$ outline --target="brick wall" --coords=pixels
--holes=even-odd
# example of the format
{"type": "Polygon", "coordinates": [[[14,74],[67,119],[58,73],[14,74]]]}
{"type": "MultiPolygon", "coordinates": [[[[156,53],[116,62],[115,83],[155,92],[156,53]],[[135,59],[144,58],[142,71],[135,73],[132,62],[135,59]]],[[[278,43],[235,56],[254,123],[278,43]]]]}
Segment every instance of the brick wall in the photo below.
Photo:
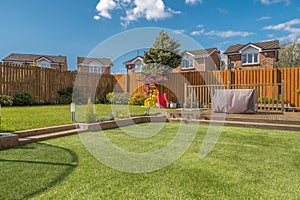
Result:
{"type": "Polygon", "coordinates": [[[231,55],[228,56],[228,64],[233,63],[234,63],[236,68],[245,68],[249,69],[268,68],[273,68],[275,65],[277,60],[277,56],[275,51],[269,51],[267,52],[263,52],[259,53],[259,64],[256,64],[242,65],[242,60],[241,62],[242,57],[241,54],[237,54],[231,55]]]}

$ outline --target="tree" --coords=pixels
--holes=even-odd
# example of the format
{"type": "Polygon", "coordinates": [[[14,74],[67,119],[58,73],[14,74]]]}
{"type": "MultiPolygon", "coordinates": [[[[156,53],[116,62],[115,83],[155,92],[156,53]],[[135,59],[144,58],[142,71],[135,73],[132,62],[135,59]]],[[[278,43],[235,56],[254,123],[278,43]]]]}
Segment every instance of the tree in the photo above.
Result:
{"type": "Polygon", "coordinates": [[[223,60],[221,60],[221,64],[220,69],[222,70],[226,70],[227,66],[225,61],[223,60]]]}
{"type": "Polygon", "coordinates": [[[276,65],[278,67],[300,67],[300,43],[294,43],[290,44],[285,44],[281,45],[281,48],[279,52],[279,60],[276,65]]]}
{"type": "Polygon", "coordinates": [[[180,49],[180,43],[177,41],[169,37],[169,36],[166,31],[161,31],[156,39],[155,43],[153,45],[150,49],[149,51],[145,52],[144,57],[144,62],[145,64],[158,63],[162,65],[167,66],[173,69],[179,66],[181,62],[181,56],[179,55],[180,49]]]}
{"type": "Polygon", "coordinates": [[[96,121],[96,116],[93,105],[91,99],[92,98],[89,98],[87,104],[85,116],[85,121],[88,123],[96,122],[97,120],[96,121]]]}

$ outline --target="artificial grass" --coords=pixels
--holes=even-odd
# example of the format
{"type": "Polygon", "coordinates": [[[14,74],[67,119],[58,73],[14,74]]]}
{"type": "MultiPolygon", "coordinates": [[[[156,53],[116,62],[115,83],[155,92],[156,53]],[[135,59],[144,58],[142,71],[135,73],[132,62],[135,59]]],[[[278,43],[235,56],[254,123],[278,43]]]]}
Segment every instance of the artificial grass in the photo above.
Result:
{"type": "MultiPolygon", "coordinates": [[[[199,150],[203,142],[208,126],[202,125],[198,129],[197,134],[191,146],[180,158],[170,165],[160,170],[148,173],[136,174],[121,172],[106,166],[91,156],[82,143],[78,135],[54,139],[39,143],[35,143],[0,151],[0,167],[1,171],[0,192],[0,199],[10,199],[31,197],[35,199],[298,199],[300,188],[300,132],[274,131],[255,129],[224,127],[223,131],[214,149],[203,159],[199,159],[199,150]]],[[[147,138],[135,138],[124,133],[136,130],[136,126],[123,127],[122,129],[114,129],[105,131],[105,135],[115,144],[125,150],[135,152],[144,152],[153,151],[161,148],[170,142],[175,135],[179,127],[179,123],[165,123],[160,131],[157,135],[147,138]]],[[[85,134],[98,134],[94,132],[85,134]]]]}
{"type": "MultiPolygon", "coordinates": [[[[39,128],[67,124],[71,124],[70,109],[70,105],[53,105],[49,106],[38,106],[16,107],[2,107],[1,112],[2,116],[1,118],[0,131],[9,131],[26,130],[35,128],[39,128]]],[[[140,106],[115,105],[105,104],[95,104],[95,110],[98,118],[101,116],[106,116],[112,111],[117,111],[139,115],[144,114],[146,109],[140,106]]],[[[85,106],[76,106],[76,117],[79,121],[83,121],[85,112],[85,106]]]]}

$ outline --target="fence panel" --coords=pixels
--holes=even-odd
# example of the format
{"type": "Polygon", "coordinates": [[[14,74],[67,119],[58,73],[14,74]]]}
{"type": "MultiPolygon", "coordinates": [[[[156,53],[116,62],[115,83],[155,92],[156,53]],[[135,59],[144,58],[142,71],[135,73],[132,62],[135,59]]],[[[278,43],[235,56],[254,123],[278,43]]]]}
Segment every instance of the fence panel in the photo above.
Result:
{"type": "MultiPolygon", "coordinates": [[[[48,102],[52,103],[56,101],[58,90],[74,86],[75,78],[84,91],[91,93],[91,88],[95,88],[96,83],[96,92],[105,91],[128,92],[132,94],[138,92],[143,92],[145,87],[141,81],[140,74],[126,74],[106,75],[98,76],[100,75],[86,73],[79,76],[77,72],[65,71],[61,71],[50,69],[39,68],[26,65],[14,65],[0,62],[0,94],[15,96],[16,93],[27,92],[31,94],[37,102],[48,102]]],[[[198,72],[190,72],[172,73],[168,81],[164,82],[164,91],[169,101],[184,101],[184,84],[193,85],[224,85],[228,88],[234,85],[243,84],[245,88],[247,84],[259,84],[280,83],[284,79],[284,103],[296,107],[300,107],[300,96],[296,92],[300,87],[300,68],[281,68],[277,69],[255,69],[233,70],[218,71],[198,72]]],[[[259,85],[254,86],[258,91],[259,97],[268,97],[272,99],[279,99],[276,94],[282,90],[270,84],[267,89],[263,90],[259,85]]],[[[198,89],[197,93],[201,93],[200,97],[206,94],[210,91],[198,89]]]]}

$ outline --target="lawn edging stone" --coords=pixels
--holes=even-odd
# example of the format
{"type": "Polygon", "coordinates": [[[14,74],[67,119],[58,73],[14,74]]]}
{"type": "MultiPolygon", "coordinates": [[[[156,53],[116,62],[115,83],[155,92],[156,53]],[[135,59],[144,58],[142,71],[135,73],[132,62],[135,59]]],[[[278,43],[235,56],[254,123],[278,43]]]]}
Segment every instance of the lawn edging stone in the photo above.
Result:
{"type": "Polygon", "coordinates": [[[3,133],[5,134],[0,134],[0,149],[4,149],[16,146],[19,144],[18,139],[18,135],[10,133],[3,133]]]}
{"type": "Polygon", "coordinates": [[[88,131],[97,131],[115,128],[137,124],[144,123],[151,123],[149,122],[155,123],[164,122],[168,122],[168,120],[166,116],[140,116],[138,117],[134,117],[116,120],[105,121],[101,122],[93,123],[78,123],[78,126],[82,129],[88,131]]]}

